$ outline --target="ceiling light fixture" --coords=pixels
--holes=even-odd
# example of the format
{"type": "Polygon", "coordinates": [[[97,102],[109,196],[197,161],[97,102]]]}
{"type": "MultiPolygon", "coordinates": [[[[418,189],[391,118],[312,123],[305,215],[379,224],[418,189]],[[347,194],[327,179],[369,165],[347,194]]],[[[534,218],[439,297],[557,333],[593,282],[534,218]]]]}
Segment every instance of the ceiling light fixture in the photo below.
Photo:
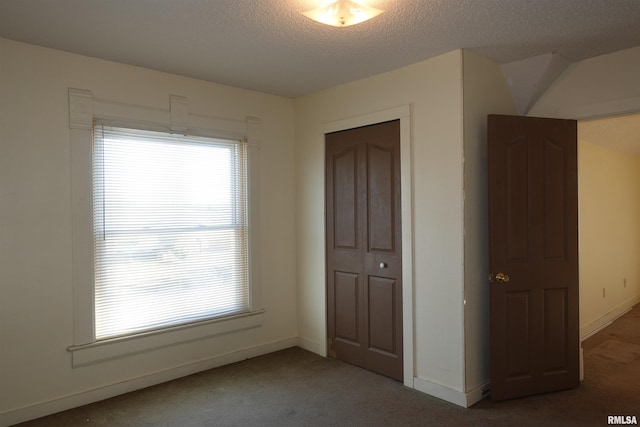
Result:
{"type": "Polygon", "coordinates": [[[384,12],[382,10],[376,9],[362,4],[354,0],[334,0],[329,2],[319,8],[302,13],[311,19],[324,24],[336,27],[345,27],[357,24],[373,18],[384,12]]]}

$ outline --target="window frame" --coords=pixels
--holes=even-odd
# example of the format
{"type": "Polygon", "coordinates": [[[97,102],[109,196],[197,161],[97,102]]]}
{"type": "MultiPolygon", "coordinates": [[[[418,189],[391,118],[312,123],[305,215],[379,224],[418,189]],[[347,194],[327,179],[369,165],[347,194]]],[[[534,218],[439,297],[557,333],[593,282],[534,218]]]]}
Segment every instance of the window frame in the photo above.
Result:
{"type": "Polygon", "coordinates": [[[71,175],[73,230],[74,342],[68,349],[72,355],[72,367],[78,367],[174,345],[183,342],[208,338],[216,335],[258,327],[263,323],[264,310],[262,306],[259,276],[259,198],[260,120],[254,117],[231,119],[189,114],[187,98],[170,96],[169,111],[95,99],[89,90],[69,88],[69,116],[71,155],[71,175]],[[92,178],[93,122],[98,119],[101,124],[224,139],[245,139],[247,143],[247,226],[249,312],[231,315],[97,341],[95,337],[94,310],[93,197],[92,178]]]}
{"type": "MultiPolygon", "coordinates": [[[[98,341],[202,321],[242,314],[248,311],[248,267],[247,246],[248,228],[246,213],[248,207],[246,186],[247,158],[246,139],[205,138],[191,134],[187,135],[118,126],[106,126],[98,120],[94,123],[93,160],[94,243],[95,293],[95,339],[98,341]],[[205,225],[185,224],[174,220],[183,216],[172,217],[170,227],[166,223],[170,218],[150,218],[147,211],[141,216],[138,212],[132,217],[129,212],[115,220],[105,212],[125,214],[116,204],[111,211],[110,200],[116,194],[132,197],[132,193],[120,193],[125,189],[138,188],[125,178],[126,170],[117,169],[125,166],[121,161],[122,150],[145,151],[144,158],[153,157],[155,153],[173,152],[170,158],[172,165],[163,165],[163,169],[188,172],[192,169],[174,161],[179,158],[193,162],[194,149],[200,162],[200,156],[223,156],[230,167],[227,172],[229,197],[224,220],[205,225]],[[167,260],[152,262],[131,262],[132,253],[141,250],[130,247],[130,240],[162,236],[166,239],[168,234],[177,241],[192,240],[194,236],[209,240],[211,231],[224,233],[225,244],[231,243],[228,239],[232,238],[234,249],[233,260],[225,256],[224,266],[233,266],[235,279],[226,283],[233,286],[220,294],[207,282],[207,292],[214,291],[218,296],[205,306],[196,309],[193,305],[179,305],[186,311],[170,315],[172,302],[184,295],[183,290],[176,290],[173,283],[158,284],[151,289],[143,287],[136,298],[129,287],[127,301],[138,299],[132,317],[115,315],[126,301],[111,302],[98,296],[121,294],[121,280],[113,281],[114,269],[125,269],[128,277],[140,272],[168,268],[163,274],[171,276],[173,269],[167,267],[167,260]],[[160,317],[135,319],[147,300],[168,292],[173,298],[148,308],[162,309],[160,317]],[[114,251],[129,253],[127,261],[113,259],[114,251]],[[215,306],[218,297],[229,302],[226,306],[215,306]],[[228,292],[238,296],[232,300],[228,300],[228,292]],[[114,187],[109,187],[106,183],[113,183],[114,187]]],[[[151,199],[147,203],[162,202],[163,198],[174,195],[162,190],[151,199]]],[[[193,278],[191,274],[178,273],[179,277],[187,281],[193,278]]],[[[176,208],[182,200],[173,199],[169,206],[176,208]]],[[[148,197],[137,193],[132,202],[148,197]]],[[[209,181],[206,192],[211,195],[213,182],[209,181]]],[[[204,265],[211,265],[212,261],[210,252],[204,265]]],[[[190,190],[184,186],[178,193],[185,193],[190,190]]],[[[208,170],[222,170],[209,164],[208,170]]],[[[157,206],[161,213],[168,205],[157,206]]],[[[161,248],[145,248],[145,253],[161,248]]],[[[198,266],[190,264],[190,273],[198,266]]],[[[154,172],[150,172],[140,179],[152,176],[154,172]]],[[[149,194],[149,188],[145,188],[145,194],[149,194]]]]}

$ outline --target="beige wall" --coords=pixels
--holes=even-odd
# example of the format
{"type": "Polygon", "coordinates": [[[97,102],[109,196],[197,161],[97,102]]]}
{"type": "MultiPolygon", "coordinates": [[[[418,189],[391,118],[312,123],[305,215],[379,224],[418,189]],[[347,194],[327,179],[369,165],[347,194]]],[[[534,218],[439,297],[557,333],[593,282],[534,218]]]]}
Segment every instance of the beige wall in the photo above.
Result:
{"type": "MultiPolygon", "coordinates": [[[[411,270],[412,290],[413,387],[462,405],[473,402],[487,378],[487,295],[481,284],[486,276],[486,210],[484,204],[484,146],[486,113],[515,113],[496,65],[469,52],[455,51],[413,65],[292,100],[65,53],[0,39],[0,125],[0,284],[2,288],[0,336],[0,385],[12,384],[12,393],[0,387],[0,425],[28,413],[35,416],[199,369],[297,343],[323,355],[326,351],[324,232],[324,155],[323,132],[328,126],[401,107],[410,108],[409,161],[402,162],[405,172],[409,168],[409,208],[413,220],[403,228],[412,231],[411,270]],[[188,97],[192,114],[239,119],[252,115],[262,120],[261,179],[261,277],[266,315],[262,328],[191,342],[83,368],[70,369],[70,355],[65,349],[73,343],[72,231],[67,87],[92,90],[94,97],[166,110],[170,94],[188,97]]],[[[592,112],[603,115],[640,107],[640,47],[573,64],[540,99],[530,114],[549,117],[580,117],[592,112]]],[[[627,289],[638,289],[637,272],[627,278],[627,289]]]]}
{"type": "MultiPolygon", "coordinates": [[[[621,166],[631,160],[622,161],[625,155],[580,141],[579,145],[580,227],[580,276],[581,334],[583,338],[591,332],[617,316],[627,306],[637,300],[638,288],[627,279],[627,288],[623,288],[622,279],[627,273],[622,271],[632,270],[628,275],[637,277],[637,268],[624,268],[618,264],[628,257],[614,242],[612,235],[606,236],[606,223],[613,223],[613,216],[619,215],[619,220],[628,223],[633,210],[620,210],[620,206],[630,206],[633,195],[624,201],[613,185],[608,192],[603,189],[607,178],[600,172],[606,167],[611,168],[611,173],[624,189],[632,185],[620,175],[629,168],[621,166]],[[606,205],[603,201],[618,197],[614,205],[606,205]],[[610,257],[615,253],[619,258],[612,265],[610,257]],[[602,287],[609,288],[605,290],[606,297],[602,297],[602,287]],[[618,161],[621,169],[611,166],[618,161]],[[596,151],[603,155],[601,159],[597,158],[596,151]],[[608,220],[600,220],[601,215],[608,220]],[[606,243],[608,250],[603,250],[606,243]]],[[[640,112],[640,46],[589,59],[572,64],[565,71],[540,98],[528,115],[532,116],[574,119],[585,119],[630,113],[640,112]]],[[[634,263],[639,265],[637,245],[630,255],[635,254],[634,263]]],[[[628,240],[621,240],[620,245],[633,245],[628,240]]]]}
{"type": "Polygon", "coordinates": [[[297,333],[296,310],[294,220],[294,113],[292,100],[66,53],[0,39],[0,238],[0,426],[61,409],[224,363],[296,344],[297,333]],[[260,219],[262,235],[260,279],[263,287],[264,323],[260,328],[198,340],[80,368],[71,369],[71,354],[65,349],[74,343],[70,146],[68,87],[92,90],[94,98],[168,111],[170,94],[188,97],[190,113],[241,120],[251,115],[261,119],[260,219]]]}
{"type": "Polygon", "coordinates": [[[579,174],[580,268],[580,315],[581,335],[584,337],[603,326],[613,318],[640,301],[640,156],[631,155],[580,140],[579,145],[579,174]]]}
{"type": "MultiPolygon", "coordinates": [[[[326,351],[324,212],[324,128],[329,123],[409,104],[411,111],[410,146],[412,160],[402,168],[410,167],[412,182],[402,182],[403,186],[412,185],[413,252],[402,255],[413,259],[414,314],[413,325],[414,331],[415,387],[440,396],[453,395],[452,399],[464,398],[463,260],[462,63],[461,50],[450,53],[394,71],[322,91],[296,100],[296,166],[297,200],[299,333],[306,347],[322,354],[326,351]]],[[[412,224],[402,224],[405,229],[412,224]]]]}
{"type": "Polygon", "coordinates": [[[464,228],[465,243],[464,247],[465,349],[465,371],[466,393],[481,393],[481,389],[488,384],[490,376],[489,361],[489,290],[487,281],[489,264],[488,254],[487,157],[487,114],[503,114],[518,115],[507,85],[499,66],[483,57],[465,50],[463,58],[464,96],[464,228]]]}

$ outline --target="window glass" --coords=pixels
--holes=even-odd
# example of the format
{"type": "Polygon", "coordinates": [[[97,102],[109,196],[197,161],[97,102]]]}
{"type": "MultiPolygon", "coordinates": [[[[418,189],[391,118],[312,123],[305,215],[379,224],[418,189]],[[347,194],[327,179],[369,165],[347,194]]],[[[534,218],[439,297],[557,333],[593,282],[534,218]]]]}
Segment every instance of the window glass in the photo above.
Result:
{"type": "Polygon", "coordinates": [[[246,149],[243,142],[171,134],[97,125],[94,130],[94,208],[95,336],[98,340],[248,311],[246,195],[246,149]]]}

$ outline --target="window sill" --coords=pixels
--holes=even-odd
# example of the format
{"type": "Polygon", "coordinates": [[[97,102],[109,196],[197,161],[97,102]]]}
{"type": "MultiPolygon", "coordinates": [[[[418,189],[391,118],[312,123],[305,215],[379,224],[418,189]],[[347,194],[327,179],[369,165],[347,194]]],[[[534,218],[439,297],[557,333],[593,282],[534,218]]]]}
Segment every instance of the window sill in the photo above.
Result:
{"type": "Polygon", "coordinates": [[[76,368],[123,357],[146,352],[186,342],[199,340],[222,334],[254,328],[261,326],[263,322],[264,309],[255,311],[202,322],[128,336],[68,347],[68,351],[72,352],[72,366],[76,368]]]}

